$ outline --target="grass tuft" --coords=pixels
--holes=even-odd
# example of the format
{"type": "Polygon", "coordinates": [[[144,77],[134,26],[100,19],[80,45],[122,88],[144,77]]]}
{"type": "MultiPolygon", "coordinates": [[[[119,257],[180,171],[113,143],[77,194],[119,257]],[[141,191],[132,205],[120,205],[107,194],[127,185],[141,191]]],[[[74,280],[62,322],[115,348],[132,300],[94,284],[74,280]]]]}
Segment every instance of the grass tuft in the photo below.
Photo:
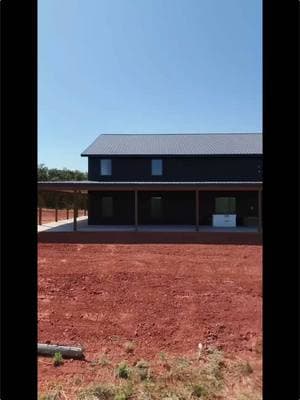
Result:
{"type": "Polygon", "coordinates": [[[148,362],[144,360],[141,360],[137,362],[135,368],[140,379],[141,380],[145,380],[150,378],[150,366],[148,362]]]}
{"type": "Polygon", "coordinates": [[[57,367],[63,364],[64,363],[62,355],[60,352],[56,352],[54,355],[53,360],[53,364],[56,368],[57,367]]]}
{"type": "Polygon", "coordinates": [[[128,353],[133,353],[135,349],[135,344],[133,342],[129,341],[124,344],[124,348],[127,354],[128,353]]]}
{"type": "Polygon", "coordinates": [[[131,374],[131,370],[126,362],[121,362],[117,367],[116,371],[116,375],[120,378],[124,379],[128,379],[129,378],[131,374]]]}

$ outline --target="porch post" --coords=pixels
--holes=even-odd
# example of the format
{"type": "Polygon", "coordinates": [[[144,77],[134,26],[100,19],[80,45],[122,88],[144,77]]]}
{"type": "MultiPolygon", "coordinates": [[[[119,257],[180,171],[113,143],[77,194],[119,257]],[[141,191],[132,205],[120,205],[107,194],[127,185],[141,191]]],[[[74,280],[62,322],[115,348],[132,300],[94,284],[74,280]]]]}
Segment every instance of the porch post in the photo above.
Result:
{"type": "Polygon", "coordinates": [[[78,192],[74,191],[74,199],[73,203],[74,207],[73,214],[73,231],[77,231],[77,193],[78,192]]]}
{"type": "Polygon", "coordinates": [[[263,190],[259,189],[258,194],[258,217],[259,221],[258,222],[258,230],[261,234],[262,230],[262,191],[263,190]]]}
{"type": "Polygon", "coordinates": [[[200,190],[196,189],[195,194],[195,216],[196,220],[195,223],[196,227],[196,231],[199,231],[199,191],[200,190]]]}
{"type": "Polygon", "coordinates": [[[135,200],[134,204],[135,210],[135,229],[137,232],[138,228],[138,192],[139,191],[135,190],[135,200]]]}
{"type": "Polygon", "coordinates": [[[42,211],[43,201],[43,197],[41,192],[39,192],[38,195],[38,201],[39,205],[38,212],[38,224],[41,225],[42,225],[42,211]]]}
{"type": "Polygon", "coordinates": [[[39,225],[42,225],[42,207],[39,207],[39,225]]]}

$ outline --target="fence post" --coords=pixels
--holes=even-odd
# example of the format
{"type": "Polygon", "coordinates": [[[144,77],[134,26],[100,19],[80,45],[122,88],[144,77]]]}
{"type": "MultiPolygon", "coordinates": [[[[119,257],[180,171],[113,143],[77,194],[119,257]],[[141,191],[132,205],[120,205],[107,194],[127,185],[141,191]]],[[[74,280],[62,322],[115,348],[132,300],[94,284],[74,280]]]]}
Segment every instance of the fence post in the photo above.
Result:
{"type": "Polygon", "coordinates": [[[59,209],[55,208],[55,222],[59,221],[58,220],[58,210],[59,209]]]}
{"type": "Polygon", "coordinates": [[[73,222],[73,231],[77,231],[77,224],[78,208],[78,204],[77,193],[78,192],[74,191],[73,204],[73,222]]]}
{"type": "Polygon", "coordinates": [[[67,207],[66,211],[67,213],[67,219],[69,219],[69,209],[67,207]]]}

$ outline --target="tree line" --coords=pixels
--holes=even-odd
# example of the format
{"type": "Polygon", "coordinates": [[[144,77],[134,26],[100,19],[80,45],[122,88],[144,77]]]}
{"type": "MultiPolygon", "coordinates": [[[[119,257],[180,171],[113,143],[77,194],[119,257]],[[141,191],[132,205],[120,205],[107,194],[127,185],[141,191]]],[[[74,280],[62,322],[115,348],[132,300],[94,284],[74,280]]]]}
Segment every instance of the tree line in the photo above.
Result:
{"type": "Polygon", "coordinates": [[[53,168],[51,169],[47,167],[43,164],[39,164],[38,167],[38,181],[78,181],[87,180],[87,172],[82,172],[78,170],[70,170],[66,168],[61,169],[53,168]]]}
{"type": "MultiPolygon", "coordinates": [[[[87,180],[87,173],[76,170],[70,170],[66,168],[61,169],[53,168],[49,168],[43,164],[38,164],[38,181],[78,181],[87,180]]],[[[38,207],[49,208],[65,209],[69,209],[73,208],[74,202],[74,196],[72,193],[50,192],[42,192],[38,194],[38,207]]],[[[87,194],[77,194],[78,209],[87,209],[87,194]]]]}

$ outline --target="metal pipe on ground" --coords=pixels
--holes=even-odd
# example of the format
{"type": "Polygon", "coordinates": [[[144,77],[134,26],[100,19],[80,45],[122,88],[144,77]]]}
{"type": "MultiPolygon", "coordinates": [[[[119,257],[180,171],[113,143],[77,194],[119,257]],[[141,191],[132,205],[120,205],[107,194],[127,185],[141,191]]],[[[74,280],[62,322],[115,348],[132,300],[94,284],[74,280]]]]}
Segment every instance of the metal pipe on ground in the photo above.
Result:
{"type": "Polygon", "coordinates": [[[56,352],[57,353],[60,352],[63,358],[83,359],[85,358],[84,354],[84,350],[82,347],[78,347],[68,346],[58,345],[44,344],[38,343],[38,355],[50,356],[54,356],[56,352]]]}

